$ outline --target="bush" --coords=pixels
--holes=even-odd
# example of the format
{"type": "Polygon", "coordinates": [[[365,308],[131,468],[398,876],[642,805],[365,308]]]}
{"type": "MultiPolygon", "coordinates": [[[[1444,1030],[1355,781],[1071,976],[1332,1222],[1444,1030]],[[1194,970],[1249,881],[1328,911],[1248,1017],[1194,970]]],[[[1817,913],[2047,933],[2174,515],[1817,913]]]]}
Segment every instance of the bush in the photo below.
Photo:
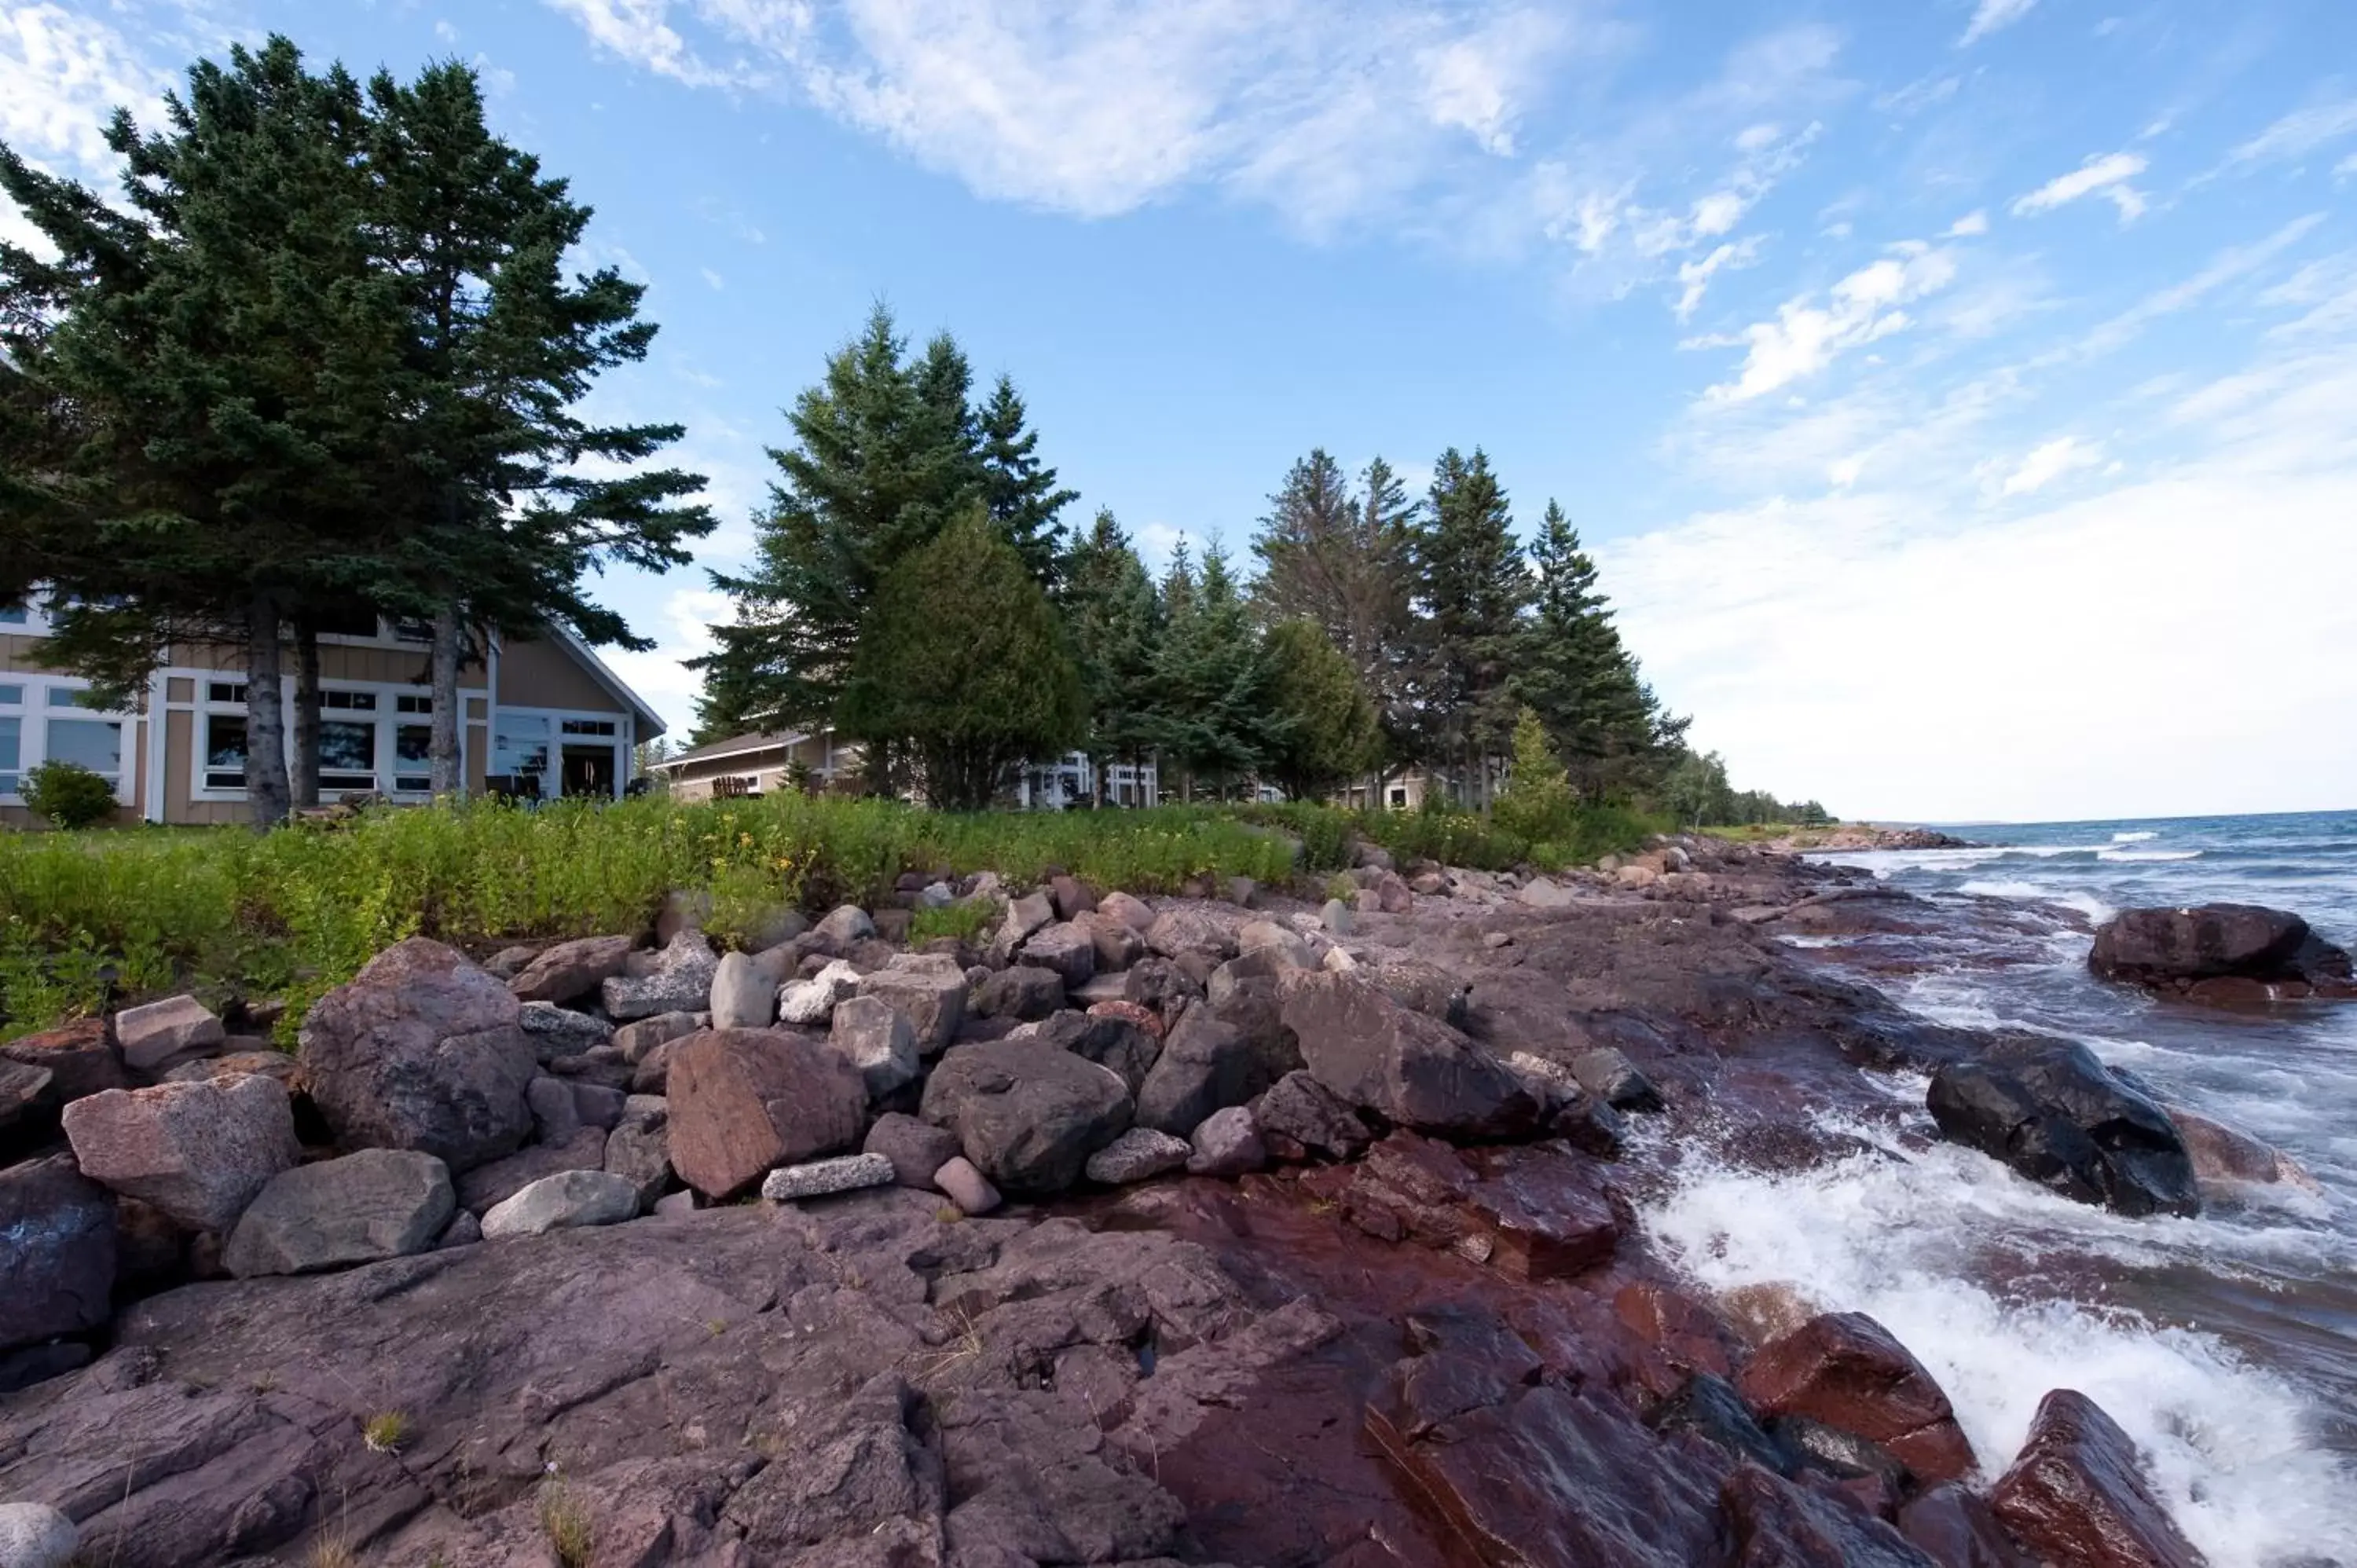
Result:
{"type": "Polygon", "coordinates": [[[27,808],[58,828],[70,831],[88,828],[111,817],[118,807],[113,785],[94,771],[80,764],[51,759],[33,768],[24,775],[21,793],[27,808]]]}

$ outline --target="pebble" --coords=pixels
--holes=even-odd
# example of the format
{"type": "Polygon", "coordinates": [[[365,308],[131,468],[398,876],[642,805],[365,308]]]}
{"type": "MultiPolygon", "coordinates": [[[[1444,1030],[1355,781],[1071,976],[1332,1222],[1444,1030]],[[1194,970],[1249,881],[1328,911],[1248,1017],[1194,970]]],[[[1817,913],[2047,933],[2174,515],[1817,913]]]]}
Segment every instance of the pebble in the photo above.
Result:
{"type": "Polygon", "coordinates": [[[1001,1206],[1001,1195],[978,1168],[962,1155],[949,1160],[933,1174],[933,1185],[945,1194],[961,1211],[969,1216],[986,1214],[1001,1206]]]}

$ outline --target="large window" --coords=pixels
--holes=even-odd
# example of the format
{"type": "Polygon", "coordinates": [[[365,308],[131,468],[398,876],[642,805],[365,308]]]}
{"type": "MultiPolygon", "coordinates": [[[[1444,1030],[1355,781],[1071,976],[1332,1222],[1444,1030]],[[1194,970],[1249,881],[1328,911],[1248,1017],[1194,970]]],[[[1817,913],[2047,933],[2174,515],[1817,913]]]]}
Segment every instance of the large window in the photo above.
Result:
{"type": "Polygon", "coordinates": [[[322,718],[319,741],[319,782],[322,792],[370,791],[379,789],[377,771],[378,725],[373,714],[379,703],[376,693],[334,690],[321,692],[322,718]]]}
{"type": "Polygon", "coordinates": [[[201,783],[207,790],[243,790],[245,784],[247,719],[242,710],[247,699],[247,689],[242,682],[209,682],[206,687],[207,703],[221,708],[235,708],[235,712],[208,711],[199,715],[202,730],[201,783]]]}
{"type": "Polygon", "coordinates": [[[549,771],[551,725],[548,715],[516,713],[502,709],[498,713],[490,772],[494,775],[544,776],[549,771]]]}
{"type": "Polygon", "coordinates": [[[431,726],[432,699],[430,694],[400,693],[395,696],[395,712],[402,716],[423,715],[430,720],[425,723],[397,723],[394,733],[394,791],[401,793],[427,794],[431,789],[431,726]]]}
{"type": "MultiPolygon", "coordinates": [[[[120,795],[122,789],[124,725],[119,719],[65,717],[52,712],[45,725],[45,760],[79,764],[105,778],[120,795]]],[[[47,704],[51,710],[92,711],[93,705],[86,692],[53,685],[48,689],[47,704]]]]}

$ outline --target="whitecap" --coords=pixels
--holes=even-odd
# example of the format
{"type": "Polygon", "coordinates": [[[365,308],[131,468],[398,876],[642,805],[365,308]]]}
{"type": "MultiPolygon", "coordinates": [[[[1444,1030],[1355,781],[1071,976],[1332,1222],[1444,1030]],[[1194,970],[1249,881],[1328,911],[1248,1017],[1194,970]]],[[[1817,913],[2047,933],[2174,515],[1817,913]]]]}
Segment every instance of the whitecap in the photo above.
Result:
{"type": "Polygon", "coordinates": [[[2113,843],[2126,843],[2149,841],[2160,835],[2155,831],[2116,832],[2111,835],[2113,843]]]}
{"type": "Polygon", "coordinates": [[[2098,861],[2116,863],[2154,863],[2188,861],[2200,858],[2203,853],[2199,850],[2159,850],[2103,849],[2096,852],[2098,861]]]}
{"type": "Polygon", "coordinates": [[[1961,885],[1956,891],[1966,896],[2012,899],[2047,899],[2053,897],[2047,888],[2025,881],[2010,880],[1971,880],[1961,885]]]}

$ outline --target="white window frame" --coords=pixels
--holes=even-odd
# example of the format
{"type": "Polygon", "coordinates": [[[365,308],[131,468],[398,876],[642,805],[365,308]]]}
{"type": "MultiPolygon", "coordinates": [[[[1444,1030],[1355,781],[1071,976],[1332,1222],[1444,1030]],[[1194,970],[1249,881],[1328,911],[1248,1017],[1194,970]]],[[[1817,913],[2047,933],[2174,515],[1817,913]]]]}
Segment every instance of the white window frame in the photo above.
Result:
{"type": "Polygon", "coordinates": [[[549,723],[547,771],[542,775],[543,801],[562,798],[563,751],[567,744],[583,746],[599,744],[611,745],[615,756],[613,799],[621,799],[629,782],[633,729],[630,714],[616,710],[573,710],[501,702],[491,715],[493,722],[487,733],[487,778],[499,773],[498,724],[516,717],[544,718],[549,723]],[[563,727],[567,721],[611,724],[614,731],[608,735],[566,735],[563,727]]]}
{"type": "MultiPolygon", "coordinates": [[[[19,720],[17,775],[19,779],[49,758],[48,727],[54,714],[72,720],[121,725],[122,741],[114,793],[118,804],[133,805],[142,716],[135,712],[53,707],[49,695],[54,691],[86,692],[90,684],[82,680],[22,671],[0,672],[0,686],[22,687],[22,703],[0,704],[0,715],[19,720]]],[[[21,783],[18,790],[0,793],[0,804],[22,806],[21,783]]]]}
{"type": "MultiPolygon", "coordinates": [[[[430,690],[407,683],[336,681],[321,682],[322,699],[337,693],[367,693],[376,701],[370,711],[322,706],[322,723],[358,723],[365,712],[376,730],[371,790],[396,800],[415,802],[428,798],[431,789],[404,789],[397,785],[404,771],[397,757],[399,728],[431,725],[431,714],[403,712],[403,699],[431,701],[430,690]]],[[[194,679],[195,702],[187,705],[191,714],[189,782],[192,801],[233,803],[245,801],[248,793],[242,783],[232,789],[210,783],[207,764],[209,718],[216,714],[246,717],[247,706],[242,696],[233,701],[214,698],[212,686],[242,689],[247,682],[242,671],[172,670],[167,674],[194,679]]],[[[292,767],[293,697],[290,682],[282,699],[282,727],[292,767]]],[[[360,786],[322,780],[322,796],[360,792],[360,786]]],[[[465,771],[466,733],[463,719],[459,728],[462,778],[465,771]]],[[[469,689],[461,689],[462,704],[469,689]]]]}

